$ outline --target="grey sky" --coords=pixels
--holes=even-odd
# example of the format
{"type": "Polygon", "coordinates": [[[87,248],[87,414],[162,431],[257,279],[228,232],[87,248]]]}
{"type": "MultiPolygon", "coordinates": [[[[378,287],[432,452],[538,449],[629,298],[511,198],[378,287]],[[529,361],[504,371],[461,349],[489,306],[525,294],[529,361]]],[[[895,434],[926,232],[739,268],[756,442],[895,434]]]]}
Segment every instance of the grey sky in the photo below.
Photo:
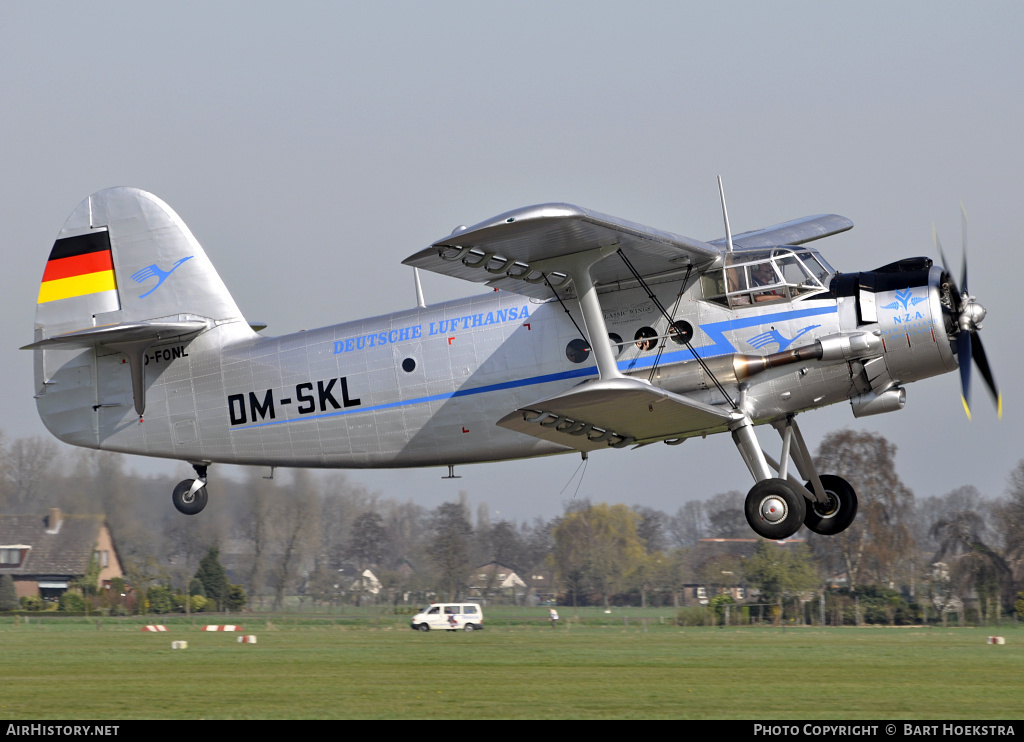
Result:
{"type": "MultiPolygon", "coordinates": [[[[0,429],[12,436],[45,434],[32,404],[31,354],[16,349],[31,340],[35,299],[47,253],[64,220],[80,199],[106,186],[129,185],[152,191],[178,212],[204,247],[247,317],[268,322],[273,335],[413,306],[413,275],[399,261],[455,228],[532,202],[567,201],[669,231],[710,240],[723,232],[715,177],[723,175],[734,232],[824,211],[852,218],[854,231],[818,244],[836,269],[865,271],[904,256],[932,255],[932,224],[959,272],[961,200],[970,216],[970,287],[990,312],[982,336],[1005,399],[1005,417],[998,422],[976,377],[973,423],[965,420],[955,374],[911,385],[904,411],[856,421],[846,405],[810,413],[799,419],[813,449],[824,433],[846,426],[880,432],[898,445],[899,472],[918,496],[941,494],[967,482],[991,496],[1002,494],[1009,471],[1024,454],[1015,371],[1022,366],[1021,342],[1013,330],[1021,299],[1020,205],[1024,200],[1022,3],[840,2],[587,2],[162,3],[0,3],[0,191],[7,228],[0,282],[7,319],[0,328],[0,362],[7,391],[0,429]]],[[[750,478],[728,436],[592,456],[579,495],[675,510],[685,499],[751,486],[750,478]]],[[[504,515],[521,518],[558,513],[579,458],[562,458],[457,468],[463,479],[442,482],[440,470],[353,472],[350,477],[385,495],[433,507],[462,490],[504,515]]],[[[423,276],[428,303],[481,290],[454,279],[423,276]]],[[[179,470],[175,466],[133,457],[129,464],[140,472],[179,470]]],[[[231,476],[230,467],[216,467],[211,476],[231,476]]]]}

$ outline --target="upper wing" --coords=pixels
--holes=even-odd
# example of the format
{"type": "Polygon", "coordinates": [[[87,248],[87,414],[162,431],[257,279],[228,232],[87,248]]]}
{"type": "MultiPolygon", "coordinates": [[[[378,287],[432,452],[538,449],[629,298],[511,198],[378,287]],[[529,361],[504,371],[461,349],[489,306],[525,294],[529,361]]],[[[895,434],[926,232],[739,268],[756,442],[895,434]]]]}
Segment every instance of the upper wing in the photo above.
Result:
{"type": "MultiPolygon", "coordinates": [[[[724,238],[706,242],[655,229],[569,204],[551,203],[522,208],[505,213],[469,228],[461,228],[406,259],[404,264],[543,299],[552,298],[547,282],[564,294],[571,293],[564,274],[558,270],[559,258],[596,248],[617,246],[629,259],[639,274],[649,279],[689,270],[699,273],[713,266],[726,250],[724,238]]],[[[850,220],[838,215],[816,215],[741,234],[733,238],[734,247],[753,248],[784,244],[797,245],[846,231],[854,226],[850,220]]],[[[621,259],[599,261],[591,270],[594,283],[600,286],[631,279],[632,274],[621,259]]]]}
{"type": "MultiPolygon", "coordinates": [[[[713,264],[725,252],[722,247],[651,228],[567,204],[543,204],[511,211],[469,228],[460,229],[406,259],[404,264],[544,299],[551,298],[552,292],[545,282],[545,276],[556,289],[561,285],[565,274],[558,271],[559,258],[596,248],[616,246],[627,256],[640,275],[650,278],[691,269],[701,271],[713,264]]],[[[591,270],[592,279],[599,286],[633,278],[621,259],[600,260],[591,270]]]]}
{"type": "MultiPolygon", "coordinates": [[[[844,232],[853,227],[853,222],[845,217],[833,214],[826,214],[805,217],[758,230],[747,232],[733,237],[733,247],[748,248],[771,247],[778,245],[798,245],[844,232]]],[[[726,238],[719,238],[708,243],[720,247],[726,244],[726,238]]]]}

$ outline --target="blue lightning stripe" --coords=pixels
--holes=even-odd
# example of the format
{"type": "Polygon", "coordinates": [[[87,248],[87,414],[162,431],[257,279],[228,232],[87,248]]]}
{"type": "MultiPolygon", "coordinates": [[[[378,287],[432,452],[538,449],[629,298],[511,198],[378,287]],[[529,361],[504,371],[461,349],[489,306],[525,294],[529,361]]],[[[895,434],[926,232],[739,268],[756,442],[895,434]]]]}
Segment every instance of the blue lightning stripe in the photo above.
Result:
{"type": "MultiPolygon", "coordinates": [[[[725,336],[726,332],[778,322],[837,313],[837,305],[753,316],[700,325],[700,329],[711,339],[711,343],[696,349],[701,358],[705,359],[740,352],[725,336]]],[[[693,359],[695,355],[686,348],[662,354],[659,365],[693,359]]],[[[619,364],[621,370],[627,371],[651,367],[655,362],[655,356],[647,356],[619,364]]]]}
{"type": "MultiPolygon", "coordinates": [[[[288,419],[273,420],[230,428],[232,432],[276,425],[322,419],[357,413],[384,410],[446,400],[454,398],[597,375],[597,366],[588,366],[567,371],[541,375],[410,399],[406,399],[372,406],[361,406],[288,419]]],[[[701,358],[705,359],[739,352],[725,336],[726,332],[777,322],[837,313],[837,306],[828,306],[727,320],[699,326],[713,342],[697,349],[701,358]]],[[[654,366],[655,356],[619,362],[618,366],[621,371],[630,371],[654,366]]],[[[680,350],[662,354],[658,365],[694,359],[695,355],[685,348],[680,350]]]]}

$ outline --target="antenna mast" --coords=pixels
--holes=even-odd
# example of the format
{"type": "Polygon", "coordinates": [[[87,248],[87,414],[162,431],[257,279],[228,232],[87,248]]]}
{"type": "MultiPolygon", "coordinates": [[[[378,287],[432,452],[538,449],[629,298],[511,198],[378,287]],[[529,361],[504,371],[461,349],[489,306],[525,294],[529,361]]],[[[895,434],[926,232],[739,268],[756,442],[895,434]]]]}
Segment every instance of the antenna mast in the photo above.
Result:
{"type": "Polygon", "coordinates": [[[724,221],[727,241],[727,249],[729,253],[733,252],[733,246],[731,230],[727,210],[726,201],[724,193],[724,189],[721,176],[719,174],[718,179],[724,221]]]}

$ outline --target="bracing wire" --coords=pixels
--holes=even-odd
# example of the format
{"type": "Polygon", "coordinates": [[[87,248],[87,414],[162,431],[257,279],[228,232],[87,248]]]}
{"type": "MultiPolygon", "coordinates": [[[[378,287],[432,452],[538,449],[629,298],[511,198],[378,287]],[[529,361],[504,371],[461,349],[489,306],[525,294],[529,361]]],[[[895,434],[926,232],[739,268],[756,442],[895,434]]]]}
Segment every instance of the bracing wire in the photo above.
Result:
{"type": "Polygon", "coordinates": [[[551,289],[565,312],[568,316],[579,333],[581,339],[588,343],[590,342],[572,316],[559,294],[549,282],[546,274],[542,273],[542,275],[546,284],[551,289]]]}
{"type": "MultiPolygon", "coordinates": [[[[624,263],[644,290],[651,301],[666,319],[670,332],[673,324],[672,318],[644,279],[634,267],[621,249],[618,253],[624,263]]],[[[715,385],[718,390],[734,409],[738,409],[737,405],[704,361],[698,354],[688,340],[685,345],[715,385]]]]}
{"type": "Polygon", "coordinates": [[[559,494],[563,494],[576,478],[577,474],[580,474],[579,479],[573,494],[573,499],[575,499],[584,478],[589,458],[584,454],[582,460],[575,471],[562,489],[559,494]],[[582,467],[582,474],[580,471],[582,467]]]}

